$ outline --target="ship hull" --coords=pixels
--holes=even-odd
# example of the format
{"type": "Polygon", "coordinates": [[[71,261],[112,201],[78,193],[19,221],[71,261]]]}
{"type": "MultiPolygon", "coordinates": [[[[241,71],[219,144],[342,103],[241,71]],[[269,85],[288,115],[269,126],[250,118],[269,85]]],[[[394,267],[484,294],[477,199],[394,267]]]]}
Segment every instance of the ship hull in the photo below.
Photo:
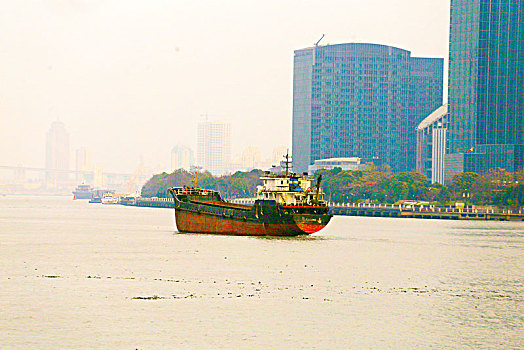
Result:
{"type": "Polygon", "coordinates": [[[91,199],[94,193],[95,192],[90,192],[74,191],[73,194],[74,195],[76,199],[91,199]]]}
{"type": "Polygon", "coordinates": [[[319,212],[314,214],[302,213],[295,213],[292,207],[283,207],[275,205],[274,201],[261,201],[252,207],[235,205],[227,205],[230,203],[180,202],[175,207],[175,216],[177,228],[179,232],[233,235],[260,236],[287,236],[308,235],[319,231],[325,227],[332,216],[327,213],[327,207],[309,208],[308,209],[319,212]]]}

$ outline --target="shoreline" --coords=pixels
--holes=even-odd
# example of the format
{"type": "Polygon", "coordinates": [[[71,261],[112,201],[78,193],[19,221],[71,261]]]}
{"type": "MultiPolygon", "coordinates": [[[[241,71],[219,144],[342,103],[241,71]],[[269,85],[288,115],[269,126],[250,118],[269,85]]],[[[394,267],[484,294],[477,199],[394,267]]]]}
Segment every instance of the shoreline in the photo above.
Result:
{"type": "MultiPolygon", "coordinates": [[[[438,207],[427,205],[402,205],[350,203],[329,203],[330,210],[333,215],[344,216],[361,216],[374,217],[397,218],[435,219],[444,220],[463,220],[486,221],[524,221],[524,213],[510,210],[501,209],[497,210],[491,209],[438,207]]],[[[160,208],[174,208],[173,200],[169,198],[142,198],[142,197],[133,202],[119,203],[120,205],[130,206],[160,208]]]]}

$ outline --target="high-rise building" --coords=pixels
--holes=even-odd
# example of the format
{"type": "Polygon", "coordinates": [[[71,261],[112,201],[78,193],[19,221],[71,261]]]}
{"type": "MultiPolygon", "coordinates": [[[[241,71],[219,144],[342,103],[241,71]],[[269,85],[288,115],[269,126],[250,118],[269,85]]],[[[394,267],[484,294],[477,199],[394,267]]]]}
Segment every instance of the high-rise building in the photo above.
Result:
{"type": "MultiPolygon", "coordinates": [[[[75,160],[76,166],[75,168],[77,172],[83,171],[84,172],[89,171],[90,173],[93,169],[91,152],[85,147],[82,147],[76,150],[76,155],[75,160]]],[[[85,182],[93,176],[91,175],[87,176],[87,174],[77,173],[77,181],[81,181],[85,182]]]]}
{"type": "Polygon", "coordinates": [[[195,165],[194,159],[194,155],[193,151],[190,147],[183,145],[179,144],[174,147],[171,152],[171,170],[174,171],[178,169],[182,169],[189,170],[195,165]]]}
{"type": "Polygon", "coordinates": [[[524,124],[524,0],[451,0],[449,80],[449,117],[448,148],[450,162],[457,166],[457,159],[463,159],[465,163],[456,167],[456,171],[469,171],[484,172],[493,167],[505,167],[509,172],[523,166],[524,124]],[[458,157],[457,153],[464,154],[458,157]]]}
{"type": "Polygon", "coordinates": [[[247,171],[249,171],[255,169],[259,167],[260,159],[260,152],[258,148],[258,147],[251,146],[246,148],[245,148],[241,156],[242,168],[247,171]]]}
{"type": "Polygon", "coordinates": [[[419,124],[417,128],[417,141],[416,160],[417,162],[416,169],[427,177],[433,183],[437,182],[443,184],[445,179],[444,166],[444,161],[446,146],[447,128],[448,106],[444,105],[439,108],[432,113],[419,124]]]}
{"type": "Polygon", "coordinates": [[[46,161],[45,166],[48,171],[46,173],[46,183],[47,187],[58,187],[62,182],[67,181],[69,177],[68,173],[59,171],[69,170],[69,160],[70,156],[69,143],[69,135],[63,122],[57,121],[52,123],[46,135],[46,161]]]}
{"type": "Polygon", "coordinates": [[[442,105],[443,58],[413,58],[409,51],[382,45],[359,43],[319,46],[295,51],[294,62],[293,107],[293,142],[292,146],[294,171],[303,172],[318,159],[346,157],[356,157],[370,159],[378,159],[381,163],[389,165],[393,171],[413,170],[415,166],[416,126],[433,111],[442,105]]]}
{"type": "Polygon", "coordinates": [[[287,153],[288,155],[289,148],[285,146],[278,146],[274,148],[273,148],[272,152],[271,159],[270,158],[271,165],[278,165],[284,158],[287,153]]]}
{"type": "Polygon", "coordinates": [[[199,166],[215,175],[225,175],[229,170],[231,159],[231,127],[229,123],[219,122],[212,122],[206,121],[198,123],[198,131],[197,144],[198,148],[197,153],[197,161],[199,166]]]}

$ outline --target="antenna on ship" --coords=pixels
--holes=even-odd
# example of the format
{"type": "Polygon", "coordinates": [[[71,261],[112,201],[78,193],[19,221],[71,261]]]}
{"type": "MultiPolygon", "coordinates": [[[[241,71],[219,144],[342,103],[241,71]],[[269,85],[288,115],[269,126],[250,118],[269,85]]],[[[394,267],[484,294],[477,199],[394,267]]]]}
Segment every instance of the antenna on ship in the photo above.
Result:
{"type": "Polygon", "coordinates": [[[197,173],[195,170],[194,177],[194,187],[196,190],[197,186],[197,173]]]}

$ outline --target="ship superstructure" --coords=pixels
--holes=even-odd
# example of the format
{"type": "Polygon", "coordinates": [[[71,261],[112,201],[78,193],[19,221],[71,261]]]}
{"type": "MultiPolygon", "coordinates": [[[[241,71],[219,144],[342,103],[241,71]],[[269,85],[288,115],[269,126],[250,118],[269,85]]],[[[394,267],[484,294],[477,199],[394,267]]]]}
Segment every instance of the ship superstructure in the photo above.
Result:
{"type": "Polygon", "coordinates": [[[323,200],[324,194],[320,188],[320,177],[317,181],[317,186],[312,187],[312,185],[314,178],[306,176],[300,176],[296,174],[283,175],[269,175],[261,178],[263,185],[257,187],[257,199],[262,200],[275,200],[277,204],[284,205],[325,205],[323,200]]]}
{"type": "Polygon", "coordinates": [[[91,199],[94,193],[94,189],[89,185],[85,184],[79,184],[76,189],[72,192],[76,199],[91,199]]]}

